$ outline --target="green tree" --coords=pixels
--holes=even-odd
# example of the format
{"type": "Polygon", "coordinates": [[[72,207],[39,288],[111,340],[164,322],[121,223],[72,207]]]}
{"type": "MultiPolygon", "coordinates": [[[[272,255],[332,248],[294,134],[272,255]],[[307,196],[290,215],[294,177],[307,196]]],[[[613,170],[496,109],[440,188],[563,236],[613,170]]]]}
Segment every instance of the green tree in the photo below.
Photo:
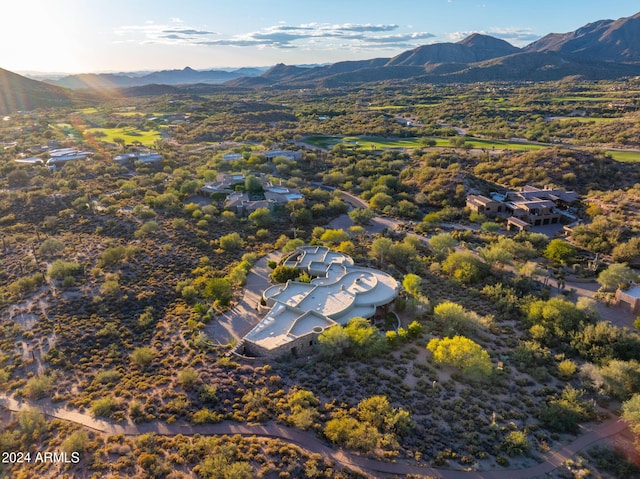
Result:
{"type": "Polygon", "coordinates": [[[298,238],[294,239],[291,239],[287,241],[286,242],[283,246],[282,249],[283,253],[291,252],[295,251],[298,247],[302,246],[305,244],[303,240],[298,238]]]}
{"type": "Polygon", "coordinates": [[[598,276],[597,280],[598,282],[604,290],[612,291],[618,288],[624,289],[626,287],[632,282],[638,281],[639,275],[626,264],[615,263],[610,265],[607,269],[601,272],[598,276]]]}
{"type": "Polygon", "coordinates": [[[623,361],[614,359],[608,362],[605,366],[601,367],[599,371],[604,383],[605,389],[614,397],[621,400],[627,400],[635,393],[640,390],[640,364],[637,360],[623,361]]]}
{"type": "Polygon", "coordinates": [[[59,260],[60,259],[53,261],[48,270],[49,277],[60,280],[68,276],[76,276],[81,274],[84,270],[82,265],[74,262],[59,260]]]}
{"type": "Polygon", "coordinates": [[[580,310],[571,302],[559,297],[555,297],[546,301],[540,300],[530,303],[528,307],[527,318],[531,325],[539,324],[544,327],[547,332],[547,339],[554,340],[565,337],[571,332],[576,330],[587,318],[584,312],[580,310]]]}
{"type": "Polygon", "coordinates": [[[296,267],[283,265],[279,265],[274,269],[270,275],[270,277],[274,282],[279,283],[285,283],[290,280],[296,280],[300,275],[300,271],[296,267]]]}
{"type": "Polygon", "coordinates": [[[623,410],[622,419],[628,423],[631,430],[636,436],[640,436],[640,393],[636,393],[629,399],[622,404],[622,412],[623,410]]]}
{"type": "Polygon", "coordinates": [[[366,208],[355,208],[347,214],[353,222],[357,225],[368,225],[375,216],[375,212],[373,210],[366,208]]]}
{"type": "Polygon", "coordinates": [[[434,253],[436,258],[440,259],[444,258],[452,252],[459,242],[449,233],[441,233],[433,236],[429,239],[429,244],[434,253]]]}
{"type": "Polygon", "coordinates": [[[376,428],[366,423],[361,422],[349,416],[341,416],[328,421],[325,427],[324,433],[328,440],[334,443],[366,452],[372,451],[378,444],[380,436],[376,428]]]}
{"type": "Polygon", "coordinates": [[[567,264],[573,261],[577,254],[577,250],[572,245],[561,239],[552,239],[543,252],[544,257],[556,264],[567,264]]]}
{"type": "Polygon", "coordinates": [[[412,273],[405,275],[402,284],[403,288],[412,296],[417,296],[421,294],[421,287],[422,279],[421,277],[412,273]]]}
{"type": "Polygon", "coordinates": [[[318,343],[321,355],[329,359],[341,356],[350,345],[350,337],[342,326],[338,325],[335,325],[324,330],[318,337],[318,343]]]}
{"type": "Polygon", "coordinates": [[[593,404],[582,399],[585,391],[575,389],[571,385],[567,385],[563,391],[560,397],[554,397],[545,405],[540,409],[539,416],[543,424],[548,428],[554,431],[575,433],[578,429],[578,423],[591,418],[595,415],[593,404]]]}
{"type": "Polygon", "coordinates": [[[345,330],[350,340],[350,350],[352,355],[358,357],[367,357],[374,356],[382,352],[386,345],[384,338],[380,335],[379,330],[366,319],[359,317],[351,319],[346,325],[345,330]]]}
{"type": "Polygon", "coordinates": [[[32,407],[18,412],[18,422],[21,432],[27,436],[30,440],[34,440],[46,431],[47,427],[47,423],[43,413],[38,408],[32,407]]]}
{"type": "Polygon", "coordinates": [[[528,453],[530,446],[527,437],[526,433],[519,431],[510,431],[507,435],[503,441],[501,448],[510,456],[515,456],[524,455],[528,453]]]}
{"type": "Polygon", "coordinates": [[[454,278],[465,284],[470,284],[478,282],[486,276],[488,272],[487,265],[472,253],[467,251],[462,252],[454,252],[450,254],[442,264],[442,269],[454,278]]]}
{"type": "Polygon", "coordinates": [[[44,256],[52,256],[57,254],[61,252],[65,249],[65,245],[62,241],[52,238],[48,238],[39,246],[39,253],[44,256]]]}
{"type": "Polygon", "coordinates": [[[204,296],[219,305],[225,306],[229,304],[232,296],[232,292],[230,280],[226,278],[210,278],[206,283],[204,290],[204,296]]]}
{"type": "Polygon", "coordinates": [[[470,339],[463,336],[455,336],[451,338],[440,339],[434,338],[427,343],[427,349],[433,353],[434,362],[447,364],[459,368],[464,372],[474,377],[484,377],[489,376],[492,372],[492,367],[490,358],[488,353],[479,345],[470,339]]]}
{"type": "Polygon", "coordinates": [[[265,207],[260,207],[262,208],[258,208],[249,214],[248,219],[254,223],[257,228],[264,228],[269,226],[273,224],[273,219],[271,213],[269,209],[265,207]]]}
{"type": "Polygon", "coordinates": [[[378,260],[383,263],[389,259],[391,248],[392,250],[393,242],[390,238],[381,237],[374,240],[371,246],[370,252],[370,256],[378,260]]]}
{"type": "Polygon", "coordinates": [[[320,238],[321,241],[327,243],[334,245],[337,245],[350,239],[348,234],[344,231],[340,229],[328,229],[323,232],[320,238]]]}
{"type": "Polygon", "coordinates": [[[259,193],[263,191],[262,184],[259,178],[254,175],[247,175],[245,179],[245,185],[244,183],[245,191],[251,193],[259,193]]]}
{"type": "Polygon", "coordinates": [[[383,192],[380,192],[375,194],[369,199],[369,203],[370,207],[376,210],[382,211],[388,206],[392,206],[394,202],[393,198],[389,195],[383,192]]]}

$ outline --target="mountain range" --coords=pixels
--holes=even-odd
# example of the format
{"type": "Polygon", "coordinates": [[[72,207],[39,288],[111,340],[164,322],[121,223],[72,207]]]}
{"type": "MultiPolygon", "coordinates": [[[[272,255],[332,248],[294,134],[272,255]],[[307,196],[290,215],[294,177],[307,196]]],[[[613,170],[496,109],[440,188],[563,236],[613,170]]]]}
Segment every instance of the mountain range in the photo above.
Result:
{"type": "Polygon", "coordinates": [[[220,84],[241,77],[252,77],[261,75],[266,70],[262,68],[241,68],[231,71],[216,69],[202,71],[193,69],[188,66],[181,70],[168,70],[153,72],[143,75],[128,75],[123,73],[113,74],[82,74],[65,76],[57,80],[49,80],[48,83],[58,86],[73,89],[95,89],[104,90],[118,88],[125,88],[153,84],[178,85],[202,83],[207,84],[220,84]]]}
{"type": "Polygon", "coordinates": [[[258,77],[237,79],[226,83],[238,86],[285,86],[306,87],[320,86],[333,87],[371,81],[398,80],[433,83],[474,82],[485,81],[551,81],[573,76],[594,80],[609,79],[640,75],[640,13],[633,16],[614,20],[603,20],[588,24],[572,32],[561,34],[552,33],[520,49],[503,40],[486,35],[474,34],[457,43],[439,43],[421,46],[389,58],[337,63],[332,65],[305,69],[279,64],[258,77]]]}
{"type": "Polygon", "coordinates": [[[612,79],[640,75],[640,13],[633,16],[612,20],[595,21],[569,33],[551,33],[520,49],[503,40],[486,35],[476,33],[456,43],[439,43],[421,46],[393,57],[341,62],[313,67],[278,64],[267,70],[256,68],[243,68],[232,71],[218,70],[197,71],[191,68],[154,72],[141,75],[113,74],[87,74],[67,76],[48,83],[32,80],[0,68],[0,114],[21,110],[55,106],[69,105],[83,96],[120,88],[123,94],[136,95],[149,91],[167,90],[180,91],[186,85],[198,85],[199,93],[206,93],[207,89],[218,91],[221,86],[249,88],[272,87],[333,87],[391,80],[396,81],[435,83],[448,83],[494,81],[551,81],[569,77],[578,77],[588,80],[612,79]]]}

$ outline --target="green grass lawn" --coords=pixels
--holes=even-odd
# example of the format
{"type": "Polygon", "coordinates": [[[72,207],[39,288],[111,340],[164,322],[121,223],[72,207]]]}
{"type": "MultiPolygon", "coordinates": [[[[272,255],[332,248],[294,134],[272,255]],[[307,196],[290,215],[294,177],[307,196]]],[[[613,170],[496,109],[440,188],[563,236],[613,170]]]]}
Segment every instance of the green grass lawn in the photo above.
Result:
{"type": "Polygon", "coordinates": [[[613,159],[620,162],[640,162],[640,151],[625,151],[607,150],[607,153],[610,154],[613,159]]]}
{"type": "MultiPolygon", "coordinates": [[[[379,150],[394,149],[424,148],[420,138],[391,138],[369,137],[364,136],[354,137],[322,136],[318,135],[305,138],[304,141],[319,147],[329,149],[338,144],[343,144],[348,147],[356,146],[361,149],[375,149],[379,150]]],[[[548,148],[550,146],[532,143],[474,138],[468,138],[466,143],[475,149],[488,149],[522,151],[534,151],[548,148]]],[[[640,151],[626,151],[606,150],[614,160],[622,162],[640,162],[640,151]]],[[[450,140],[446,138],[434,138],[437,147],[451,147],[450,140]]],[[[613,120],[604,117],[602,120],[613,120]]]]}
{"type": "MultiPolygon", "coordinates": [[[[364,149],[391,149],[422,148],[421,138],[391,138],[369,137],[362,136],[355,137],[319,136],[306,137],[305,142],[309,143],[322,148],[331,148],[336,145],[341,143],[347,146],[357,146],[364,149]]],[[[546,147],[541,145],[523,142],[514,142],[484,139],[470,138],[466,141],[474,148],[501,149],[507,149],[519,151],[530,150],[538,150],[546,147]]],[[[436,147],[451,147],[449,138],[431,138],[436,141],[436,147]]]]}
{"type": "Polygon", "coordinates": [[[561,121],[577,121],[581,123],[590,123],[601,124],[614,122],[620,120],[620,118],[591,117],[555,117],[554,120],[561,121]]]}
{"type": "Polygon", "coordinates": [[[152,146],[156,140],[162,139],[159,131],[154,130],[144,131],[129,127],[124,128],[92,128],[85,131],[85,133],[93,133],[102,132],[106,136],[98,136],[99,140],[107,142],[113,142],[114,138],[123,138],[127,144],[137,141],[146,146],[152,146]]]}

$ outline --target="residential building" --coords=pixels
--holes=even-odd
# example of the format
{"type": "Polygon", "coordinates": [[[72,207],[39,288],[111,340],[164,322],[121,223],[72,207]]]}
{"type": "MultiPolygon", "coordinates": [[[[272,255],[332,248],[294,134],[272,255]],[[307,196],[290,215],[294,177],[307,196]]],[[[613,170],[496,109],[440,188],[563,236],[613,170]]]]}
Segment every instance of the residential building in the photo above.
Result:
{"type": "Polygon", "coordinates": [[[383,313],[398,295],[399,283],[390,275],[378,270],[355,266],[352,258],[344,254],[332,251],[323,246],[305,246],[299,248],[284,261],[283,265],[295,267],[306,272],[313,278],[310,283],[295,281],[274,285],[263,292],[263,300],[269,310],[263,318],[244,338],[240,350],[246,354],[262,357],[276,357],[288,354],[295,356],[314,354],[318,336],[326,329],[338,325],[346,325],[350,319],[357,317],[370,318],[383,313]]]}
{"type": "Polygon", "coordinates": [[[120,164],[132,164],[136,162],[147,163],[157,163],[161,162],[163,158],[161,154],[147,150],[146,151],[130,152],[124,153],[117,155],[113,158],[113,161],[120,164]]]}
{"type": "Polygon", "coordinates": [[[73,148],[63,148],[61,149],[55,149],[50,151],[49,154],[50,158],[46,161],[46,165],[50,168],[54,168],[63,166],[66,162],[74,160],[85,160],[90,157],[95,153],[87,151],[83,151],[73,148]]]}
{"type": "Polygon", "coordinates": [[[504,194],[493,193],[490,198],[480,195],[468,195],[465,205],[472,211],[489,215],[507,215],[507,227],[510,229],[527,230],[534,227],[560,224],[563,218],[574,220],[574,216],[564,210],[578,200],[580,196],[575,192],[549,188],[542,189],[528,185],[517,191],[509,191],[504,194]]]}

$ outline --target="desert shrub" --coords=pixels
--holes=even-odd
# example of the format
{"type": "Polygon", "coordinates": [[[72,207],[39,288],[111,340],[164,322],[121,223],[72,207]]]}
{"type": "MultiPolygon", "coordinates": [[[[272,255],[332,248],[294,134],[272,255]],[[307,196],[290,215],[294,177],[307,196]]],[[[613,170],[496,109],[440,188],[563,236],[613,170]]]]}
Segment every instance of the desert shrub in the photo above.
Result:
{"type": "Polygon", "coordinates": [[[565,359],[558,364],[558,372],[561,377],[565,378],[569,378],[574,375],[578,367],[574,361],[567,359],[565,359]]]}
{"type": "Polygon", "coordinates": [[[155,351],[148,347],[139,347],[134,350],[130,357],[132,363],[138,367],[143,369],[149,366],[155,356],[155,351]]]}
{"type": "Polygon", "coordinates": [[[84,269],[82,265],[74,262],[65,261],[61,260],[55,260],[48,269],[48,273],[50,277],[56,279],[61,280],[66,277],[79,275],[83,273],[84,269]]]}
{"type": "Polygon", "coordinates": [[[89,438],[85,430],[74,431],[71,435],[69,435],[62,443],[60,448],[68,454],[70,454],[73,452],[81,452],[85,451],[88,445],[89,438]]]}
{"type": "Polygon", "coordinates": [[[40,245],[39,249],[39,253],[44,256],[52,256],[57,254],[61,252],[65,249],[65,245],[62,241],[52,238],[48,238],[40,245]]]}
{"type": "Polygon", "coordinates": [[[136,238],[141,238],[145,236],[151,235],[159,230],[159,224],[155,221],[147,221],[141,225],[139,229],[135,231],[134,236],[136,238]]]}
{"type": "Polygon", "coordinates": [[[107,370],[101,371],[96,374],[95,381],[101,384],[116,383],[121,379],[122,375],[120,372],[114,369],[110,369],[112,370],[107,370]]]}
{"type": "Polygon", "coordinates": [[[43,284],[45,279],[41,273],[35,273],[35,274],[23,277],[17,280],[12,282],[7,285],[7,290],[11,293],[17,295],[21,295],[34,290],[39,287],[43,284]]]}
{"type": "Polygon", "coordinates": [[[42,398],[48,394],[53,388],[54,383],[54,379],[50,376],[46,375],[38,375],[30,378],[26,383],[23,391],[25,396],[31,399],[38,399],[42,398]]]}
{"type": "Polygon", "coordinates": [[[572,433],[577,431],[579,422],[587,420],[594,417],[595,411],[593,404],[590,402],[582,399],[585,391],[575,389],[569,385],[563,391],[560,397],[555,397],[549,400],[539,411],[539,417],[542,423],[550,430],[560,432],[570,432],[572,433]]]}
{"type": "Polygon", "coordinates": [[[502,450],[512,457],[527,454],[530,446],[528,440],[527,436],[524,432],[520,431],[510,431],[504,439],[501,448],[502,450]]]}
{"type": "Polygon", "coordinates": [[[238,232],[234,232],[220,237],[219,242],[220,248],[226,251],[232,251],[239,250],[243,246],[244,242],[238,232]]]}
{"type": "Polygon", "coordinates": [[[200,379],[198,372],[192,368],[186,368],[178,373],[178,381],[183,388],[187,390],[193,389],[200,379]]]}
{"type": "Polygon", "coordinates": [[[139,252],[139,248],[131,246],[132,247],[128,247],[121,245],[111,247],[102,252],[98,260],[98,266],[102,268],[112,266],[122,261],[132,259],[139,252]]]}
{"type": "Polygon", "coordinates": [[[92,414],[96,417],[104,417],[109,418],[115,411],[118,405],[117,401],[111,397],[104,397],[96,400],[91,403],[91,410],[92,414]]]}

